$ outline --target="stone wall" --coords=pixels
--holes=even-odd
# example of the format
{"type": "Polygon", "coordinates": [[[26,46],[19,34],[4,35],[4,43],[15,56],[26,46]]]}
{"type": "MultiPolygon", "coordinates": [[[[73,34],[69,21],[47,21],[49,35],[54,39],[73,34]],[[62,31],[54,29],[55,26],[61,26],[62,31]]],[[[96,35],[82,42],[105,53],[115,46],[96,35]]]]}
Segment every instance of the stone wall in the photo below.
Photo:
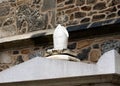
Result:
{"type": "MultiPolygon", "coordinates": [[[[79,39],[75,41],[69,42],[68,49],[69,49],[73,52],[77,54],[76,57],[80,59],[82,62],[89,63],[95,63],[99,60],[100,56],[104,54],[106,52],[110,50],[114,49],[120,53],[120,35],[116,35],[118,36],[113,36],[99,37],[95,38],[83,39],[84,40],[79,39]]],[[[51,44],[47,45],[46,44],[42,45],[36,45],[38,46],[33,45],[27,46],[26,44],[23,48],[23,46],[19,47],[15,47],[13,44],[13,47],[10,43],[11,47],[11,48],[8,49],[9,44],[6,44],[6,49],[4,50],[1,49],[0,56],[0,71],[1,71],[8,68],[26,61],[36,57],[37,56],[44,57],[45,53],[47,49],[51,49],[54,47],[51,44]]]]}
{"type": "Polygon", "coordinates": [[[0,38],[16,35],[23,34],[31,32],[40,30],[44,30],[54,28],[55,24],[55,10],[56,4],[55,0],[8,0],[7,2],[7,0],[0,3],[0,38]]]}
{"type": "MultiPolygon", "coordinates": [[[[68,27],[71,26],[87,24],[89,23],[90,24],[94,22],[106,21],[107,20],[113,19],[115,20],[115,21],[103,23],[105,24],[102,25],[105,25],[109,23],[115,23],[115,22],[116,20],[114,19],[119,18],[120,14],[120,9],[119,11],[120,5],[120,1],[118,0],[66,0],[68,1],[64,0],[1,0],[0,7],[0,38],[16,35],[17,35],[34,32],[35,31],[46,30],[55,28],[56,25],[60,23],[61,24],[68,27]]],[[[90,26],[89,24],[88,28],[90,26]]]]}
{"type": "Polygon", "coordinates": [[[57,16],[56,14],[57,18],[56,19],[57,23],[61,23],[61,24],[69,26],[73,25],[77,25],[82,24],[95,22],[109,20],[109,19],[118,18],[120,15],[119,16],[120,12],[119,10],[120,4],[119,6],[120,2],[119,0],[66,0],[68,1],[64,0],[57,0],[57,16]]]}

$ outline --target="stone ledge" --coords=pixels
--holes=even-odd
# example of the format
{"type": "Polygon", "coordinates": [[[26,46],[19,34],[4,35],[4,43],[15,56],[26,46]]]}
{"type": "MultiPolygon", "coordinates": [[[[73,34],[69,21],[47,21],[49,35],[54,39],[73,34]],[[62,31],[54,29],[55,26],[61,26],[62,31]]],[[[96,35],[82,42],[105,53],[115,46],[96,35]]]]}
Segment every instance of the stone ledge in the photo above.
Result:
{"type": "Polygon", "coordinates": [[[54,29],[50,29],[52,30],[42,30],[29,33],[21,35],[17,35],[9,37],[2,38],[0,39],[0,43],[10,42],[20,40],[33,38],[41,36],[45,36],[53,34],[54,29]]]}
{"type": "MultiPolygon", "coordinates": [[[[38,85],[43,86],[80,86],[78,85],[82,86],[82,85],[84,86],[84,84],[98,84],[98,83],[101,84],[109,83],[120,84],[119,81],[120,83],[119,77],[120,79],[120,76],[116,74],[106,74],[108,75],[103,75],[91,76],[77,77],[62,78],[57,79],[59,78],[53,79],[42,80],[28,81],[20,82],[6,83],[1,83],[0,86],[40,86],[38,85]],[[118,80],[113,80],[116,79],[118,80]]],[[[106,85],[97,85],[100,86],[106,86],[106,85]]],[[[107,86],[110,86],[108,84],[107,86]]],[[[86,85],[88,86],[90,85],[86,85]]]]}
{"type": "Polygon", "coordinates": [[[120,55],[114,50],[112,50],[104,54],[103,55],[96,64],[89,64],[81,62],[74,62],[58,60],[54,60],[43,58],[37,57],[33,59],[26,62],[22,63],[4,71],[0,72],[0,83],[9,83],[18,82],[33,81],[54,79],[68,78],[75,77],[82,77],[104,75],[115,74],[119,75],[120,73],[120,69],[119,65],[120,61],[120,55]],[[28,71],[29,70],[31,71],[28,71]]]}

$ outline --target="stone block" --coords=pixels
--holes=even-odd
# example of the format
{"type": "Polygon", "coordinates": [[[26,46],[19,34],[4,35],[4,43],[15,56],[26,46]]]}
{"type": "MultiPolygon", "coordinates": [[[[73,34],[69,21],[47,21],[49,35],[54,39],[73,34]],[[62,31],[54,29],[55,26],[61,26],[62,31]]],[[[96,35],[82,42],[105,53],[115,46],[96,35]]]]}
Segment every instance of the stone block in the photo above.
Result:
{"type": "Polygon", "coordinates": [[[84,11],[90,11],[91,10],[91,6],[86,6],[88,5],[81,7],[81,10],[84,11]]]}
{"type": "Polygon", "coordinates": [[[85,4],[85,0],[76,0],[76,4],[77,6],[81,6],[85,4]]]}
{"type": "Polygon", "coordinates": [[[80,49],[91,45],[93,41],[91,40],[81,40],[83,41],[79,41],[77,44],[77,47],[76,48],[80,49]]]}
{"type": "Polygon", "coordinates": [[[86,13],[84,12],[76,12],[75,14],[75,18],[82,18],[86,16],[86,13]]]}
{"type": "Polygon", "coordinates": [[[57,0],[57,3],[60,3],[66,1],[64,0],[57,0]]]}
{"type": "Polygon", "coordinates": [[[5,52],[1,53],[0,54],[0,63],[8,64],[12,62],[11,57],[8,53],[3,53],[5,52]]]}
{"type": "Polygon", "coordinates": [[[98,49],[94,49],[90,51],[89,56],[89,60],[93,62],[97,62],[99,59],[101,55],[101,51],[98,49]]]}
{"type": "Polygon", "coordinates": [[[77,7],[73,8],[72,8],[65,11],[66,14],[75,13],[73,12],[79,11],[79,8],[77,7]]]}
{"type": "Polygon", "coordinates": [[[87,4],[95,4],[97,1],[98,0],[87,0],[87,4]]]}
{"type": "Polygon", "coordinates": [[[65,5],[74,4],[75,0],[67,0],[65,3],[65,5]]]}
{"type": "Polygon", "coordinates": [[[53,9],[55,9],[56,5],[56,0],[43,0],[42,10],[43,12],[46,11],[53,9]]]}
{"type": "Polygon", "coordinates": [[[82,23],[86,23],[90,22],[91,19],[89,18],[84,18],[79,22],[82,23]]]}
{"type": "Polygon", "coordinates": [[[94,15],[92,20],[94,21],[98,21],[104,19],[105,19],[105,14],[97,14],[99,15],[94,15]]]}
{"type": "Polygon", "coordinates": [[[4,6],[6,7],[0,7],[0,17],[5,16],[7,16],[8,15],[10,11],[10,7],[8,6],[4,6]]]}
{"type": "Polygon", "coordinates": [[[106,8],[106,3],[104,2],[100,2],[96,4],[95,4],[93,8],[93,10],[101,10],[106,8]]]}
{"type": "Polygon", "coordinates": [[[30,50],[28,49],[25,49],[21,50],[21,53],[24,54],[29,54],[30,52],[30,50]]]}

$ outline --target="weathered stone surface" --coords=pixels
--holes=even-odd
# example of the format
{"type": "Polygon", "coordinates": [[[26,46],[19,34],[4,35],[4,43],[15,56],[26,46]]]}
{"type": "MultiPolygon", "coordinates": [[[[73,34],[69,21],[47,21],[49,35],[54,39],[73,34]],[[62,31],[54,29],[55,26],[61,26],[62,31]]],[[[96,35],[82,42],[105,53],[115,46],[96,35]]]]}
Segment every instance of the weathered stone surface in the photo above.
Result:
{"type": "Polygon", "coordinates": [[[93,62],[97,62],[99,59],[101,55],[101,51],[99,49],[97,50],[98,49],[94,49],[90,51],[89,56],[89,60],[93,62]]]}
{"type": "Polygon", "coordinates": [[[57,11],[69,10],[67,9],[72,8],[75,6],[73,5],[69,5],[67,6],[64,7],[64,5],[62,8],[58,8],[57,11]]]}
{"type": "Polygon", "coordinates": [[[120,5],[117,5],[117,8],[120,8],[120,5]]]}
{"type": "Polygon", "coordinates": [[[83,49],[82,52],[77,55],[77,59],[78,58],[81,60],[87,60],[88,59],[88,55],[91,49],[90,47],[83,49]]]}
{"type": "Polygon", "coordinates": [[[65,3],[65,5],[72,4],[76,1],[74,0],[67,0],[65,3]]]}
{"type": "Polygon", "coordinates": [[[41,1],[42,0],[33,0],[33,4],[39,4],[41,1]]]}
{"type": "Polygon", "coordinates": [[[21,50],[21,53],[24,54],[29,54],[30,52],[30,50],[28,49],[25,49],[21,50]]]}
{"type": "Polygon", "coordinates": [[[30,7],[26,5],[22,5],[18,8],[17,17],[18,15],[17,20],[17,28],[19,28],[20,32],[20,33],[24,33],[38,30],[45,29],[48,21],[48,17],[47,14],[40,14],[37,10],[33,10],[30,8],[28,8],[30,7]],[[28,29],[27,31],[27,27],[23,28],[22,29],[22,25],[25,25],[23,24],[24,22],[25,20],[28,24],[28,29]]]}
{"type": "Polygon", "coordinates": [[[114,40],[110,40],[106,41],[101,44],[101,50],[103,55],[104,53],[113,49],[114,49],[119,52],[117,53],[120,53],[120,41],[114,40]]]}
{"type": "Polygon", "coordinates": [[[97,11],[92,11],[88,13],[88,16],[94,16],[92,15],[97,14],[97,11]]]}
{"type": "Polygon", "coordinates": [[[16,3],[15,2],[11,2],[10,4],[12,7],[16,7],[16,3]]]}
{"type": "Polygon", "coordinates": [[[120,0],[114,0],[113,2],[115,5],[120,3],[120,0]]]}
{"type": "Polygon", "coordinates": [[[68,45],[68,49],[75,49],[76,47],[76,43],[73,43],[68,45]]]}
{"type": "Polygon", "coordinates": [[[30,59],[40,56],[38,57],[43,57],[43,53],[44,55],[43,51],[36,51],[34,52],[33,52],[28,55],[29,59],[30,59]]]}
{"type": "Polygon", "coordinates": [[[75,12],[80,10],[78,9],[80,8],[76,7],[65,11],[66,14],[74,13],[75,12]]]}
{"type": "Polygon", "coordinates": [[[97,0],[87,0],[87,4],[93,4],[97,2],[97,0]]]}
{"type": "Polygon", "coordinates": [[[118,14],[120,17],[120,11],[119,9],[118,14]]]}
{"type": "Polygon", "coordinates": [[[81,6],[85,4],[85,0],[76,0],[76,4],[77,6],[81,6]]]}
{"type": "Polygon", "coordinates": [[[9,26],[5,26],[0,29],[0,34],[1,32],[0,37],[4,37],[16,35],[17,33],[17,31],[15,25],[7,25],[9,26]]]}
{"type": "Polygon", "coordinates": [[[84,18],[79,22],[82,23],[86,23],[90,22],[90,18],[84,18]]]}
{"type": "Polygon", "coordinates": [[[80,10],[86,11],[90,11],[91,10],[91,6],[84,6],[80,8],[82,9],[80,10]]]}
{"type": "Polygon", "coordinates": [[[9,0],[9,2],[15,2],[17,0],[9,0]]]}
{"type": "Polygon", "coordinates": [[[20,55],[19,55],[16,60],[14,64],[15,65],[20,64],[20,63],[24,62],[23,57],[20,55]]]}
{"type": "Polygon", "coordinates": [[[78,25],[79,23],[79,21],[77,20],[71,20],[73,21],[69,21],[69,22],[65,24],[68,25],[78,25]]]}
{"type": "Polygon", "coordinates": [[[19,54],[19,52],[20,51],[17,50],[13,51],[13,55],[19,54]]]}
{"type": "Polygon", "coordinates": [[[100,13],[106,13],[107,14],[112,13],[117,11],[117,8],[114,6],[110,7],[109,7],[105,9],[100,11],[100,13]]]}
{"type": "Polygon", "coordinates": [[[108,19],[116,17],[116,13],[112,13],[107,16],[108,19]]]}
{"type": "Polygon", "coordinates": [[[7,16],[9,14],[10,8],[11,7],[8,6],[4,7],[0,7],[0,17],[5,16],[7,16]]]}
{"type": "Polygon", "coordinates": [[[70,16],[70,20],[73,20],[74,18],[74,14],[71,14],[70,16]]]}
{"type": "Polygon", "coordinates": [[[56,7],[56,0],[43,0],[42,12],[43,11],[45,11],[53,9],[56,7]]]}
{"type": "Polygon", "coordinates": [[[95,4],[93,8],[93,10],[101,10],[106,8],[106,3],[105,2],[102,2],[95,4]]]}
{"type": "Polygon", "coordinates": [[[68,21],[68,16],[66,15],[62,15],[57,18],[58,23],[63,23],[68,21]]]}
{"type": "Polygon", "coordinates": [[[86,13],[82,12],[76,12],[75,14],[75,18],[82,18],[86,16],[86,13]]]}
{"type": "Polygon", "coordinates": [[[57,4],[58,3],[64,2],[64,0],[57,0],[57,4]]]}
{"type": "Polygon", "coordinates": [[[26,0],[16,0],[16,4],[19,5],[23,4],[25,1],[26,0]]]}
{"type": "Polygon", "coordinates": [[[100,20],[105,18],[105,14],[101,14],[97,15],[94,15],[93,17],[93,21],[95,21],[100,20]]]}
{"type": "Polygon", "coordinates": [[[99,49],[100,48],[99,44],[94,44],[93,47],[93,49],[99,49]]]}
{"type": "Polygon", "coordinates": [[[12,62],[11,56],[7,53],[0,53],[0,63],[8,64],[12,62]]]}
{"type": "Polygon", "coordinates": [[[7,18],[4,23],[3,26],[5,26],[13,24],[15,21],[16,20],[12,17],[8,18],[7,18]]]}
{"type": "Polygon", "coordinates": [[[5,21],[5,18],[1,17],[3,18],[0,18],[0,28],[2,26],[4,21],[5,21]]]}
{"type": "MultiPolygon", "coordinates": [[[[55,11],[52,11],[51,22],[50,22],[53,27],[55,27],[56,22],[56,18],[55,11]]],[[[48,15],[48,17],[49,17],[49,16],[48,15]]],[[[46,21],[46,23],[47,23],[47,22],[46,21]]],[[[53,28],[52,27],[52,29],[53,29],[53,28]]]]}
{"type": "Polygon", "coordinates": [[[80,49],[84,47],[86,47],[92,44],[93,41],[91,40],[82,40],[84,41],[79,41],[77,44],[77,48],[80,49]]]}

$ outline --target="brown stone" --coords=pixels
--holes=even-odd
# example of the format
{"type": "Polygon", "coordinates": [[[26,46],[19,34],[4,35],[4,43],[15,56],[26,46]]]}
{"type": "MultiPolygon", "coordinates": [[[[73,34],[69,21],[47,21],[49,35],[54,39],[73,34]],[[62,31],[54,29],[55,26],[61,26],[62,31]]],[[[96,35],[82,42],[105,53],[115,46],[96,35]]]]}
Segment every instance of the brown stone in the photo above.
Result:
{"type": "Polygon", "coordinates": [[[64,3],[59,3],[61,4],[57,4],[57,8],[62,7],[64,7],[64,3]]]}
{"type": "Polygon", "coordinates": [[[81,20],[80,23],[85,23],[90,22],[90,18],[85,18],[81,20]]]}
{"type": "Polygon", "coordinates": [[[97,13],[97,11],[90,11],[88,14],[88,16],[91,16],[97,13]]]}
{"type": "Polygon", "coordinates": [[[75,18],[82,18],[86,16],[86,13],[84,12],[76,12],[75,14],[75,18]]]}
{"type": "Polygon", "coordinates": [[[114,0],[113,3],[115,5],[120,4],[120,0],[114,0]]]}
{"type": "Polygon", "coordinates": [[[96,3],[97,0],[87,0],[87,4],[92,4],[96,3]]]}
{"type": "Polygon", "coordinates": [[[73,4],[75,1],[76,0],[67,0],[65,3],[65,5],[73,4]]]}
{"type": "Polygon", "coordinates": [[[107,18],[107,19],[116,17],[116,13],[112,13],[108,15],[107,18]]]}
{"type": "Polygon", "coordinates": [[[57,3],[60,3],[66,1],[64,0],[57,0],[57,3]]]}
{"type": "Polygon", "coordinates": [[[79,23],[79,21],[77,20],[71,20],[73,21],[69,21],[66,25],[78,25],[79,23]]]}
{"type": "Polygon", "coordinates": [[[89,60],[93,62],[97,62],[99,59],[101,55],[101,51],[97,49],[95,49],[91,50],[91,52],[89,54],[89,60]]]}
{"type": "Polygon", "coordinates": [[[77,6],[81,6],[85,4],[85,0],[76,0],[76,4],[77,6]]]}
{"type": "Polygon", "coordinates": [[[16,7],[16,3],[14,2],[13,2],[9,4],[13,7],[16,7]]]}
{"type": "Polygon", "coordinates": [[[95,4],[93,8],[93,10],[101,10],[106,8],[106,3],[104,2],[100,2],[96,4],[95,4]]]}
{"type": "Polygon", "coordinates": [[[76,7],[71,9],[70,9],[65,12],[65,13],[69,14],[80,10],[78,9],[80,8],[76,7]]]}
{"type": "Polygon", "coordinates": [[[21,53],[24,54],[29,54],[30,52],[30,50],[28,49],[25,49],[21,50],[21,53]]]}
{"type": "Polygon", "coordinates": [[[17,5],[23,4],[26,0],[17,0],[17,5]]]}
{"type": "Polygon", "coordinates": [[[117,10],[117,9],[114,5],[113,7],[109,7],[99,12],[99,13],[103,13],[110,12],[111,13],[112,12],[116,12],[117,10]]]}
{"type": "Polygon", "coordinates": [[[82,9],[80,10],[86,11],[90,11],[91,10],[91,6],[84,6],[80,8],[82,9]]]}
{"type": "Polygon", "coordinates": [[[91,40],[81,40],[83,41],[79,41],[77,44],[77,48],[80,49],[91,45],[93,41],[91,40]]]}
{"type": "Polygon", "coordinates": [[[74,5],[71,5],[67,6],[57,9],[57,11],[61,11],[72,8],[74,7],[74,5]]]}
{"type": "Polygon", "coordinates": [[[93,17],[93,21],[97,21],[101,20],[105,18],[105,14],[101,14],[97,15],[94,15],[93,17]]]}
{"type": "Polygon", "coordinates": [[[71,14],[70,16],[70,20],[73,20],[74,18],[74,14],[71,14]]]}

